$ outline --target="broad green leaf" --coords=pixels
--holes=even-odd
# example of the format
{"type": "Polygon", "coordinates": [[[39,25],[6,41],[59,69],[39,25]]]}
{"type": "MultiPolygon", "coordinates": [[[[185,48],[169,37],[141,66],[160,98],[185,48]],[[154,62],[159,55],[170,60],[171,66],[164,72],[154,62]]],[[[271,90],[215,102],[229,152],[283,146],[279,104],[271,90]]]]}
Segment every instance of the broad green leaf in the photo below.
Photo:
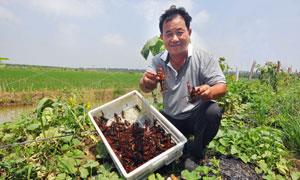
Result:
{"type": "Polygon", "coordinates": [[[251,162],[250,161],[250,159],[247,155],[243,154],[239,156],[241,160],[245,163],[251,162]]]}
{"type": "Polygon", "coordinates": [[[70,135],[70,136],[61,137],[60,140],[65,143],[68,143],[72,140],[73,136],[74,135],[70,135]]]}
{"type": "Polygon", "coordinates": [[[187,170],[183,170],[181,173],[181,175],[183,178],[188,180],[199,179],[199,176],[197,172],[195,171],[190,172],[187,170]]]}
{"type": "Polygon", "coordinates": [[[86,179],[88,177],[89,173],[87,169],[82,167],[79,167],[80,177],[86,179]]]}
{"type": "MultiPolygon", "coordinates": [[[[60,133],[59,133],[58,129],[53,127],[50,127],[48,130],[44,131],[46,138],[47,137],[52,137],[59,136],[62,134],[60,133]]],[[[41,133],[38,138],[41,138],[45,135],[43,133],[41,133]]]]}
{"type": "Polygon", "coordinates": [[[148,180],[156,180],[156,177],[154,173],[152,173],[149,177],[148,175],[148,180]]]}
{"type": "Polygon", "coordinates": [[[166,178],[162,177],[159,173],[154,174],[153,172],[149,177],[148,175],[148,180],[163,180],[166,178]]]}
{"type": "Polygon", "coordinates": [[[237,146],[232,145],[231,147],[231,151],[230,151],[232,155],[237,154],[240,152],[236,147],[237,146]]]}
{"type": "Polygon", "coordinates": [[[165,178],[158,173],[156,173],[156,176],[157,180],[164,180],[165,178]]]}
{"type": "Polygon", "coordinates": [[[80,142],[77,138],[74,138],[72,141],[73,146],[75,147],[81,144],[81,140],[80,142]]]}
{"type": "Polygon", "coordinates": [[[84,152],[80,151],[82,150],[76,149],[75,150],[69,151],[65,154],[65,155],[71,158],[84,158],[85,156],[84,157],[84,152]]]}
{"type": "Polygon", "coordinates": [[[204,175],[207,175],[210,169],[208,168],[210,167],[204,166],[199,166],[194,170],[204,175]]]}
{"type": "Polygon", "coordinates": [[[210,158],[210,161],[214,167],[219,168],[220,161],[217,159],[216,159],[215,155],[211,160],[210,158]]]}
{"type": "Polygon", "coordinates": [[[55,180],[65,180],[66,178],[66,174],[65,173],[62,173],[58,174],[55,178],[55,180]]]}
{"type": "Polygon", "coordinates": [[[219,141],[222,145],[226,147],[227,145],[228,147],[228,139],[222,138],[220,139],[219,140],[219,141]]]}
{"type": "Polygon", "coordinates": [[[164,49],[164,44],[162,40],[161,40],[159,36],[156,36],[152,38],[146,42],[141,51],[142,56],[147,60],[150,52],[150,50],[153,56],[154,56],[160,52],[162,52],[164,49]]]}
{"type": "Polygon", "coordinates": [[[216,150],[225,155],[227,155],[226,148],[223,146],[218,146],[217,145],[216,150]]]}
{"type": "Polygon", "coordinates": [[[61,151],[66,151],[70,149],[70,146],[67,144],[63,144],[61,148],[61,151]]]}
{"type": "Polygon", "coordinates": [[[263,172],[268,172],[268,166],[264,160],[260,160],[259,162],[258,160],[258,165],[263,172]]]}
{"type": "Polygon", "coordinates": [[[100,165],[98,171],[96,171],[100,174],[97,176],[96,177],[97,180],[99,179],[100,180],[116,180],[120,179],[118,175],[114,172],[110,172],[107,168],[104,167],[106,166],[100,165]]]}
{"type": "Polygon", "coordinates": [[[75,165],[77,164],[75,160],[75,159],[67,157],[62,157],[64,158],[59,157],[57,158],[58,164],[57,162],[58,168],[59,168],[64,172],[70,174],[75,174],[77,170],[76,171],[75,165]]]}
{"type": "Polygon", "coordinates": [[[90,167],[91,168],[99,166],[99,163],[97,161],[91,160],[89,159],[87,163],[82,166],[87,168],[90,167]]]}
{"type": "Polygon", "coordinates": [[[9,133],[5,134],[2,138],[2,141],[5,142],[10,142],[14,140],[15,134],[13,133],[9,133]]]}
{"type": "Polygon", "coordinates": [[[40,127],[40,123],[33,123],[35,124],[31,124],[25,128],[31,131],[35,130],[40,127]]]}
{"type": "Polygon", "coordinates": [[[251,157],[251,159],[256,160],[258,158],[257,154],[253,154],[251,157]]]}
{"type": "Polygon", "coordinates": [[[224,132],[221,128],[217,133],[217,136],[216,134],[215,138],[219,138],[224,136],[224,132]]]}
{"type": "Polygon", "coordinates": [[[54,101],[52,99],[48,98],[42,98],[44,99],[40,100],[38,104],[36,110],[37,116],[39,119],[43,111],[46,107],[51,107],[54,101]]]}
{"type": "Polygon", "coordinates": [[[269,157],[273,154],[269,151],[265,151],[262,155],[263,159],[265,157],[269,157]]]}
{"type": "Polygon", "coordinates": [[[216,143],[214,139],[213,141],[211,141],[207,147],[207,148],[212,149],[214,149],[216,147],[216,143]]]}
{"type": "Polygon", "coordinates": [[[259,167],[255,167],[255,172],[258,174],[262,173],[262,171],[259,167]]]}
{"type": "Polygon", "coordinates": [[[279,172],[283,174],[287,174],[288,170],[287,166],[284,165],[280,163],[276,163],[276,167],[279,171],[279,172]]]}
{"type": "Polygon", "coordinates": [[[300,178],[300,172],[291,172],[291,176],[292,180],[299,180],[300,178]]]}

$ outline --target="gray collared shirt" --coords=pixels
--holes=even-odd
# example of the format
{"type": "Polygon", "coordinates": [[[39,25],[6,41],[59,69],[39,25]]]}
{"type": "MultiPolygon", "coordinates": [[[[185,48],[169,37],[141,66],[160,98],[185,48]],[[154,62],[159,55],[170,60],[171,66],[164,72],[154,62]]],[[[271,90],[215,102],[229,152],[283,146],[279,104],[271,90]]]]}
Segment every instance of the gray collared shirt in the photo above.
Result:
{"type": "Polygon", "coordinates": [[[155,71],[159,64],[164,70],[166,79],[164,84],[165,88],[163,95],[164,112],[168,115],[176,119],[185,119],[189,117],[195,108],[204,102],[199,98],[196,102],[192,103],[188,102],[188,92],[187,85],[189,82],[190,86],[199,86],[205,84],[212,86],[218,83],[226,83],[225,77],[221,69],[217,60],[213,58],[210,54],[200,49],[195,47],[190,44],[188,48],[188,56],[185,62],[179,71],[176,71],[172,66],[168,58],[168,53],[169,52],[165,51],[155,56],[152,60],[151,66],[148,67],[148,70],[157,72],[155,71]]]}

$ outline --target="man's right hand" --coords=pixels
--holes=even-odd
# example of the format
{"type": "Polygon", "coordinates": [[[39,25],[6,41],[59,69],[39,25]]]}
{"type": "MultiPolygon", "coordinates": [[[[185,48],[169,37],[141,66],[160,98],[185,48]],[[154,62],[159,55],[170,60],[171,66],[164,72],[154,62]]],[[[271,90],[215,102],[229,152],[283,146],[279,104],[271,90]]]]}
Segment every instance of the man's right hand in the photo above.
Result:
{"type": "Polygon", "coordinates": [[[141,80],[140,81],[140,87],[142,91],[146,92],[150,92],[156,88],[157,86],[156,72],[151,71],[147,70],[144,74],[141,80]]]}

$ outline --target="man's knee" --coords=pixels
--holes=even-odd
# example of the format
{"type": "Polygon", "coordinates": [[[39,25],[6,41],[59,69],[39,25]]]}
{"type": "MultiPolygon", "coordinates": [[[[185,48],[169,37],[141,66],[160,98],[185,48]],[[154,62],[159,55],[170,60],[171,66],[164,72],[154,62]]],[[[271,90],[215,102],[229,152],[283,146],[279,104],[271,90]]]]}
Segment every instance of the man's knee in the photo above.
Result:
{"type": "Polygon", "coordinates": [[[215,123],[220,121],[222,117],[221,109],[218,105],[218,104],[214,102],[210,102],[206,109],[205,108],[204,114],[206,118],[208,121],[212,121],[215,122],[215,123]]]}

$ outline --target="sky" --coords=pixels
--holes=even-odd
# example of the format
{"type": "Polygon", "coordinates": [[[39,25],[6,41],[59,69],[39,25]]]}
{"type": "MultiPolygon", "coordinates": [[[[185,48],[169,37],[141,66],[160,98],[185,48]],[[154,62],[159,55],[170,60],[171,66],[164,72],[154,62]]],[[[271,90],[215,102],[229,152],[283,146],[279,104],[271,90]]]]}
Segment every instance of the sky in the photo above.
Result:
{"type": "Polygon", "coordinates": [[[160,34],[158,25],[160,15],[173,4],[179,7],[184,7],[193,18],[191,23],[192,33],[192,41],[203,49],[213,54],[215,58],[225,57],[230,67],[242,70],[249,70],[253,61],[263,65],[266,61],[276,62],[280,60],[284,68],[290,67],[294,70],[300,71],[300,0],[187,0],[183,1],[177,0],[168,1],[154,0],[143,1],[138,0],[27,0],[0,0],[0,57],[8,57],[11,64],[22,64],[73,67],[116,68],[145,69],[150,61],[145,61],[139,52],[148,39],[160,34]]]}

